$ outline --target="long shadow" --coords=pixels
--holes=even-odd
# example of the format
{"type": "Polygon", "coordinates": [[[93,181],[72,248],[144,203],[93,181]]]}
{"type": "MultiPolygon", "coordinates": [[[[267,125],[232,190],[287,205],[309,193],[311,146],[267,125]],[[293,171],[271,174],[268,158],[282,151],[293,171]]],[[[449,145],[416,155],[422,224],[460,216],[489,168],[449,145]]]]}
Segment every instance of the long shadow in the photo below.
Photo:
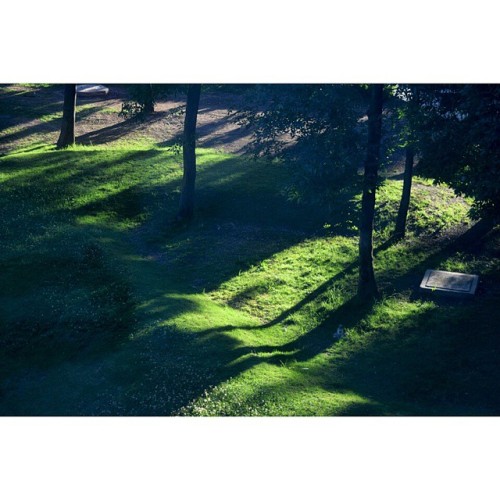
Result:
{"type": "MultiPolygon", "coordinates": [[[[463,234],[440,250],[415,266],[402,275],[398,276],[391,271],[396,283],[394,291],[403,291],[411,287],[413,290],[412,299],[422,298],[417,291],[420,282],[419,278],[424,270],[431,266],[437,267],[441,261],[457,252],[466,249],[470,250],[472,245],[477,246],[490,232],[494,226],[494,222],[484,218],[463,234]]],[[[308,303],[314,300],[323,293],[336,281],[343,278],[357,267],[357,263],[353,263],[340,273],[332,278],[290,309],[284,312],[270,322],[259,328],[269,327],[281,322],[308,303]]],[[[345,303],[328,318],[326,324],[328,325],[341,323],[348,327],[353,326],[344,312],[349,311],[354,307],[358,308],[363,311],[362,318],[372,310],[372,305],[363,305],[354,298],[345,303]]],[[[300,345],[317,345],[317,335],[324,329],[325,323],[288,346],[291,350],[298,349],[300,345]],[[312,342],[307,339],[311,338],[312,342]]],[[[387,249],[398,240],[390,239],[374,251],[374,255],[387,249]]],[[[308,349],[307,356],[301,360],[309,359],[310,355],[315,356],[320,351],[308,349]]],[[[355,316],[359,318],[358,311],[355,316]]]]}
{"type": "MultiPolygon", "coordinates": [[[[216,386],[222,382],[238,375],[262,363],[273,364],[279,366],[290,361],[304,361],[329,348],[335,341],[327,329],[338,321],[342,321],[347,327],[355,326],[352,318],[368,314],[371,306],[358,307],[354,298],[342,306],[325,322],[306,336],[281,346],[252,347],[242,346],[234,339],[221,333],[212,333],[208,335],[206,330],[198,333],[196,339],[190,348],[189,362],[198,367],[203,383],[192,387],[188,392],[182,383],[183,377],[176,376],[168,370],[169,389],[175,392],[175,403],[168,408],[168,414],[176,414],[189,403],[203,394],[204,390],[216,386]],[[258,357],[258,353],[268,353],[270,356],[258,357]],[[197,358],[193,353],[199,351],[203,355],[197,358]],[[206,368],[207,361],[212,368],[206,368]]],[[[178,349],[182,349],[187,348],[186,343],[178,349]]]]}
{"type": "MultiPolygon", "coordinates": [[[[223,134],[218,134],[209,138],[209,134],[213,134],[213,130],[208,132],[206,137],[200,135],[200,146],[212,148],[216,148],[225,147],[229,146],[245,138],[249,138],[252,132],[242,127],[239,127],[232,130],[228,131],[223,134]]],[[[232,150],[237,154],[246,152],[248,146],[244,145],[237,150],[232,150]]]]}
{"type": "MultiPolygon", "coordinates": [[[[222,148],[226,146],[230,146],[234,143],[250,136],[252,132],[242,126],[230,130],[223,133],[216,132],[227,125],[228,118],[223,118],[216,122],[208,123],[197,126],[197,137],[199,147],[214,148],[222,148]]],[[[182,142],[182,131],[181,131],[167,139],[156,144],[161,147],[168,147],[182,142]]],[[[232,152],[239,154],[246,151],[246,146],[242,146],[241,148],[232,152]]]]}
{"type": "Polygon", "coordinates": [[[319,325],[305,334],[290,342],[273,348],[285,353],[286,354],[276,355],[267,361],[276,364],[291,358],[297,361],[306,361],[316,356],[330,347],[336,342],[334,335],[337,329],[340,324],[349,329],[355,327],[363,319],[369,315],[373,308],[373,302],[362,303],[356,297],[352,297],[334,311],[319,325]]]}
{"type": "Polygon", "coordinates": [[[76,139],[77,144],[88,145],[100,145],[115,141],[125,136],[137,127],[137,124],[130,121],[123,121],[112,125],[89,132],[85,134],[79,135],[76,139]]]}
{"type": "MultiPolygon", "coordinates": [[[[107,152],[83,151],[55,151],[43,153],[47,164],[41,169],[26,170],[26,159],[15,155],[3,160],[2,172],[11,173],[20,170],[25,170],[24,178],[39,188],[59,192],[62,197],[65,192],[71,194],[73,189],[81,189],[80,181],[97,176],[102,177],[106,175],[106,170],[111,169],[120,164],[128,165],[123,169],[125,173],[133,168],[132,163],[137,160],[151,159],[163,153],[157,150],[124,152],[119,155],[119,159],[112,161],[98,157],[107,156],[107,152]],[[92,164],[81,161],[92,158],[92,164]],[[77,168],[67,169],[68,164],[77,168]],[[64,172],[64,176],[59,175],[64,172]]],[[[3,188],[15,188],[19,181],[15,175],[13,178],[2,183],[3,188]]]]}
{"type": "MultiPolygon", "coordinates": [[[[231,144],[237,141],[249,136],[251,133],[248,128],[239,125],[236,120],[231,109],[236,109],[242,98],[241,96],[234,96],[234,98],[228,100],[227,97],[221,101],[217,94],[202,95],[199,112],[199,122],[197,128],[197,135],[200,147],[216,148],[231,144]],[[224,116],[215,121],[207,123],[201,123],[203,120],[203,114],[215,111],[227,111],[224,116]],[[237,127],[225,133],[217,133],[217,131],[226,126],[229,122],[237,127]]],[[[170,146],[178,143],[182,141],[182,131],[166,140],[157,144],[160,146],[170,146]]],[[[242,152],[245,148],[241,148],[238,153],[242,152]]]]}
{"type": "Polygon", "coordinates": [[[45,114],[50,114],[61,110],[63,101],[63,93],[61,89],[47,88],[42,88],[35,91],[31,91],[15,94],[8,93],[4,94],[0,94],[0,108],[2,113],[15,118],[34,119],[45,114]]]}
{"type": "Polygon", "coordinates": [[[49,122],[42,122],[28,127],[24,127],[20,130],[0,137],[0,144],[2,143],[7,144],[11,142],[18,141],[27,137],[38,134],[42,132],[50,133],[51,132],[55,132],[60,126],[60,122],[57,120],[49,122]]]}
{"type": "MultiPolygon", "coordinates": [[[[247,348],[256,352],[271,352],[275,350],[292,352],[295,360],[304,361],[320,353],[334,343],[333,334],[340,323],[348,328],[352,328],[368,315],[373,308],[373,304],[363,304],[353,297],[336,310],[320,325],[306,334],[291,342],[282,345],[247,348]],[[356,318],[355,323],[351,318],[356,318]]],[[[414,291],[418,290],[419,278],[422,272],[430,266],[438,266],[441,261],[458,251],[462,251],[466,249],[470,252],[472,248],[480,246],[484,240],[495,226],[493,221],[483,219],[457,238],[403,274],[394,278],[397,285],[394,290],[399,291],[406,290],[410,287],[414,289],[413,300],[422,297],[414,291]]],[[[343,279],[357,268],[357,262],[353,262],[340,272],[321,285],[296,304],[282,313],[272,320],[262,325],[253,325],[237,326],[231,325],[205,330],[205,334],[220,333],[237,329],[266,329],[286,321],[290,316],[318,298],[324,293],[336,282],[343,279]]],[[[397,240],[391,239],[373,250],[375,255],[391,247],[397,240]]],[[[277,363],[290,356],[287,355],[274,357],[277,363]]],[[[446,299],[437,299],[442,303],[451,303],[446,299]]]]}
{"type": "MultiPolygon", "coordinates": [[[[125,119],[121,122],[86,133],[77,137],[77,143],[85,145],[92,144],[97,145],[106,144],[117,140],[127,135],[141,127],[146,127],[163,120],[172,115],[176,110],[168,110],[166,111],[156,111],[152,114],[142,117],[142,119],[125,119]]],[[[180,140],[177,137],[171,140],[165,141],[159,144],[160,147],[166,147],[177,143],[180,140]]],[[[178,136],[182,139],[182,133],[178,136]]]]}
{"type": "MultiPolygon", "coordinates": [[[[282,321],[308,303],[314,300],[328,289],[334,282],[343,278],[347,274],[354,270],[356,263],[353,263],[343,271],[325,283],[289,310],[284,312],[278,317],[268,324],[272,326],[282,321]]],[[[86,167],[78,171],[73,171],[72,176],[76,187],[80,181],[96,173],[101,173],[109,165],[105,163],[99,163],[91,167],[86,167]]],[[[110,208],[115,209],[118,207],[118,212],[128,217],[132,208],[125,206],[127,202],[127,192],[122,194],[114,195],[110,204],[110,208]]],[[[249,221],[257,222],[260,228],[265,227],[265,221],[267,217],[267,209],[264,205],[261,209],[248,212],[245,218],[249,221]]],[[[144,159],[145,157],[152,158],[161,152],[156,151],[150,152],[139,152],[123,155],[120,161],[128,162],[138,158],[144,159]]],[[[81,210],[92,212],[106,209],[106,197],[104,199],[81,208],[81,210]]],[[[220,162],[217,169],[217,175],[225,171],[229,173],[232,166],[233,160],[225,162],[220,162]]],[[[177,181],[155,188],[158,194],[162,191],[167,192],[177,185],[177,181]]],[[[52,181],[45,171],[36,176],[31,177],[33,182],[40,182],[36,179],[44,179],[51,185],[52,181]]],[[[227,199],[217,208],[215,215],[230,213],[227,209],[227,199]]],[[[202,211],[206,202],[211,203],[211,197],[205,197],[202,187],[200,191],[200,204],[202,211]]],[[[247,199],[236,201],[240,205],[250,205],[255,193],[250,193],[247,199]]],[[[389,241],[375,250],[375,254],[388,248],[393,242],[389,241]]],[[[421,267],[428,265],[434,259],[440,259],[440,255],[429,257],[428,262],[421,263],[421,267]]],[[[288,218],[290,207],[285,202],[283,207],[287,213],[285,218],[288,218]]],[[[207,183],[210,178],[210,173],[208,178],[201,179],[200,184],[207,183]]],[[[254,258],[249,261],[246,267],[259,260],[254,258]]],[[[449,252],[448,248],[441,250],[441,256],[449,252]]],[[[297,243],[304,237],[301,235],[297,235],[297,243]]],[[[59,183],[61,184],[67,184],[67,177],[59,183]]],[[[227,191],[231,190],[230,182],[227,186],[227,191]]],[[[136,206],[135,215],[138,215],[139,210],[136,206]]],[[[226,275],[220,279],[224,280],[229,277],[226,275]]],[[[310,230],[310,220],[306,222],[310,230]]],[[[57,182],[54,186],[54,190],[57,190],[57,182]]],[[[240,237],[239,233],[235,233],[235,237],[240,237]]],[[[476,237],[471,231],[472,238],[476,237]]],[[[203,172],[199,175],[203,178],[203,172]]],[[[459,242],[452,244],[457,246],[459,242]]],[[[145,197],[148,192],[144,192],[145,197]]],[[[218,222],[215,218],[213,222],[218,222]]],[[[278,251],[280,247],[275,247],[278,251]]],[[[13,179],[12,183],[17,182],[13,179]]],[[[212,285],[216,286],[217,282],[212,285]]],[[[290,240],[286,244],[290,244],[290,240]]],[[[251,185],[251,182],[246,183],[251,185]]]]}
{"type": "Polygon", "coordinates": [[[54,113],[62,110],[63,93],[49,88],[43,88],[35,92],[30,91],[15,95],[9,93],[0,95],[0,114],[2,117],[0,120],[0,129],[7,128],[13,126],[18,126],[44,115],[54,113]]]}
{"type": "MultiPolygon", "coordinates": [[[[164,210],[172,209],[172,216],[175,212],[180,178],[151,189],[137,183],[133,190],[129,187],[126,191],[112,194],[108,193],[97,201],[90,201],[73,209],[60,207],[56,200],[60,197],[66,198],[70,195],[77,195],[84,187],[84,183],[96,175],[104,179],[106,171],[118,163],[128,164],[124,171],[134,170],[134,161],[152,159],[164,152],[155,150],[121,154],[118,161],[110,162],[105,158],[99,162],[99,153],[80,151],[50,153],[50,169],[26,172],[23,189],[24,196],[44,192],[52,207],[49,213],[62,215],[99,213],[104,211],[116,212],[117,217],[132,218],[140,215],[141,199],[152,199],[157,203],[164,203],[164,210]],[[36,191],[26,191],[27,183],[37,187],[36,191]],[[93,158],[92,164],[82,163],[81,158],[93,158]],[[66,169],[68,161],[79,168],[66,169]]],[[[231,175],[235,165],[235,160],[226,160],[218,163],[216,168],[203,169],[200,173],[199,207],[202,214],[199,220],[205,224],[211,221],[214,226],[208,226],[202,242],[208,245],[207,251],[213,251],[219,235],[227,237],[229,232],[234,244],[239,245],[243,260],[227,273],[236,273],[243,267],[248,267],[263,258],[292,244],[299,242],[308,234],[304,231],[296,231],[292,236],[286,227],[277,228],[268,224],[268,207],[264,204],[252,203],[260,189],[256,187],[254,193],[251,189],[244,197],[232,198],[232,181],[224,185],[214,198],[210,191],[212,182],[216,183],[227,175],[231,175]],[[264,235],[269,240],[255,254],[250,245],[246,249],[240,244],[256,242],[264,235]],[[235,208],[237,215],[236,224],[227,221],[227,214],[235,215],[235,208]],[[242,222],[253,222],[253,228],[240,227],[242,222]],[[284,238],[277,238],[277,232],[285,230],[284,238]],[[221,228],[221,232],[214,232],[214,227],[221,228]],[[243,234],[248,240],[239,241],[243,234]]],[[[292,207],[283,199],[275,216],[284,222],[296,211],[298,216],[302,209],[292,207]]],[[[25,168],[23,158],[12,158],[2,166],[5,173],[25,168]]],[[[241,173],[238,181],[250,185],[256,183],[251,180],[254,172],[251,168],[241,173]],[[249,176],[248,182],[244,179],[249,176]]],[[[19,177],[4,181],[2,187],[7,190],[19,186],[19,177]]],[[[191,235],[189,230],[177,231],[175,237],[179,242],[191,235]]],[[[311,219],[302,217],[302,229],[311,229],[311,219]]],[[[220,281],[229,278],[230,274],[223,273],[211,286],[216,286],[220,281]]],[[[152,229],[152,233],[158,231],[161,221],[155,220],[152,229]]],[[[316,222],[316,228],[321,228],[322,217],[318,216],[316,222]]],[[[230,255],[235,248],[222,248],[230,255]]],[[[157,205],[153,210],[152,215],[159,214],[157,205]]],[[[186,239],[186,249],[191,250],[191,245],[186,239]]],[[[165,230],[172,236],[172,232],[165,224],[165,230]]],[[[147,227],[149,223],[145,221],[142,227],[147,227]]],[[[203,265],[203,258],[198,265],[203,265]]]]}
{"type": "MultiPolygon", "coordinates": [[[[19,130],[6,135],[0,136],[0,145],[2,144],[7,145],[12,142],[19,141],[28,137],[43,133],[54,133],[60,131],[61,119],[55,119],[50,121],[43,121],[39,123],[25,127],[19,130]]],[[[78,130],[79,120],[86,119],[94,114],[99,113],[99,109],[95,108],[87,108],[79,111],[77,107],[76,118],[76,130],[78,130]]],[[[76,144],[88,144],[89,141],[85,142],[86,137],[93,134],[99,134],[99,131],[90,133],[76,137],[76,144]]],[[[10,126],[20,126],[28,120],[18,120],[10,126]]],[[[43,114],[35,117],[31,120],[40,118],[43,114]]],[[[55,112],[61,111],[62,108],[58,108],[55,112]]]]}
{"type": "MultiPolygon", "coordinates": [[[[348,265],[341,271],[326,281],[311,292],[293,306],[282,312],[277,317],[262,325],[247,325],[243,327],[230,325],[206,330],[205,333],[212,333],[235,330],[240,328],[251,329],[263,329],[270,328],[286,321],[290,316],[304,308],[308,304],[313,302],[331,288],[335,283],[340,281],[353,272],[358,268],[358,262],[354,261],[348,265]]],[[[395,239],[390,239],[377,247],[374,251],[374,255],[386,250],[396,243],[395,239]]],[[[355,304],[356,300],[352,299],[340,307],[349,308],[349,304],[355,304]]]]}
{"type": "Polygon", "coordinates": [[[280,195],[276,186],[263,185],[259,171],[266,166],[244,168],[238,164],[244,161],[235,158],[219,162],[211,167],[201,168],[198,177],[200,186],[197,192],[197,214],[189,227],[172,227],[168,222],[169,214],[174,215],[177,209],[179,182],[175,181],[163,184],[143,193],[149,197],[156,206],[132,236],[141,255],[148,256],[170,267],[173,273],[180,273],[179,279],[191,286],[193,291],[209,291],[215,289],[222,283],[266,258],[308,238],[324,234],[323,226],[326,216],[312,206],[309,212],[302,207],[293,205],[280,195]],[[236,195],[232,185],[237,183],[248,187],[243,194],[240,190],[236,195]],[[256,199],[263,198],[268,202],[255,203],[256,199]],[[160,204],[165,211],[157,211],[160,204]],[[268,217],[271,209],[274,217],[268,217]],[[237,176],[231,177],[236,170],[237,176]]]}
{"type": "MultiPolygon", "coordinates": [[[[327,390],[338,390],[338,381],[342,380],[341,387],[365,396],[377,404],[368,403],[346,409],[345,414],[381,414],[433,415],[500,414],[500,398],[492,395],[498,393],[496,381],[499,375],[498,365],[493,360],[500,346],[491,317],[495,310],[495,297],[491,296],[475,307],[470,301],[462,304],[444,299],[435,300],[437,309],[425,309],[423,314],[404,319],[398,328],[403,343],[390,336],[373,339],[362,349],[350,354],[348,359],[336,361],[331,373],[323,369],[312,372],[327,390]],[[449,325],[448,334],[435,338],[432,332],[434,323],[438,317],[449,325]],[[479,313],[479,319],[469,315],[469,310],[479,313]]],[[[261,363],[280,365],[292,361],[307,361],[330,348],[336,341],[332,335],[340,323],[349,329],[357,326],[371,313],[373,305],[360,303],[353,297],[331,314],[322,324],[295,340],[282,345],[238,348],[233,354],[238,356],[267,353],[265,357],[249,356],[228,366],[228,374],[232,377],[261,363]]],[[[409,277],[413,282],[421,276],[421,271],[428,266],[438,266],[441,261],[457,252],[477,253],[491,234],[494,224],[489,220],[481,220],[467,231],[432,255],[395,279],[398,290],[408,289],[409,277]]],[[[239,328],[266,328],[286,319],[286,313],[265,325],[256,327],[248,326],[239,328]]],[[[295,311],[306,302],[309,297],[289,310],[295,311]]],[[[224,329],[211,329],[211,333],[224,331],[224,329]]],[[[320,294],[317,289],[311,296],[316,297],[320,294]]]]}

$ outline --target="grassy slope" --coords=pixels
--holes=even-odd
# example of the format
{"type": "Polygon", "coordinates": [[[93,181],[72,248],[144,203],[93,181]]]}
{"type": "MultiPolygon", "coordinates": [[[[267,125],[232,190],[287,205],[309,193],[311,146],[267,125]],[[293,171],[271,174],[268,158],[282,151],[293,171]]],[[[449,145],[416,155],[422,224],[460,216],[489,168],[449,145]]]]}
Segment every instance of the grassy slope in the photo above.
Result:
{"type": "MultiPolygon", "coordinates": [[[[175,228],[169,223],[176,210],[180,183],[180,157],[174,150],[125,145],[112,148],[78,147],[64,152],[41,148],[0,158],[0,206],[2,251],[0,257],[0,343],[0,414],[73,414],[318,415],[375,414],[499,414],[500,406],[497,330],[498,235],[495,231],[471,245],[452,247],[440,235],[449,228],[465,227],[467,205],[445,189],[416,182],[409,242],[387,245],[402,182],[388,179],[379,190],[377,232],[376,270],[385,298],[372,308],[360,307],[353,298],[356,285],[356,232],[337,215],[317,207],[293,205],[279,194],[287,173],[280,167],[200,149],[196,219],[190,227],[175,228]],[[436,267],[481,273],[486,291],[469,303],[420,299],[415,292],[425,268],[436,267]],[[337,343],[331,336],[341,322],[346,327],[348,336],[337,343]]],[[[358,198],[353,187],[349,202],[356,210],[358,198]]]]}

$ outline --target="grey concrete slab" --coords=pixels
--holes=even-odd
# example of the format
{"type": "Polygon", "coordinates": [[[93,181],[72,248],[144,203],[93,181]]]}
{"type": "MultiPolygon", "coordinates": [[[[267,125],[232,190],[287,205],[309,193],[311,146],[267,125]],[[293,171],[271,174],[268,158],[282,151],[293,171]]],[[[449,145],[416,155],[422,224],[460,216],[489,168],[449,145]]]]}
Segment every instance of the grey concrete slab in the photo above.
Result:
{"type": "Polygon", "coordinates": [[[81,97],[90,97],[105,96],[109,93],[109,88],[105,87],[106,86],[101,85],[81,84],[83,85],[77,85],[76,88],[77,95],[81,97]]]}
{"type": "Polygon", "coordinates": [[[428,269],[425,273],[420,286],[420,290],[424,292],[435,293],[441,295],[461,297],[470,297],[474,295],[476,291],[479,279],[478,275],[460,273],[428,269]]]}

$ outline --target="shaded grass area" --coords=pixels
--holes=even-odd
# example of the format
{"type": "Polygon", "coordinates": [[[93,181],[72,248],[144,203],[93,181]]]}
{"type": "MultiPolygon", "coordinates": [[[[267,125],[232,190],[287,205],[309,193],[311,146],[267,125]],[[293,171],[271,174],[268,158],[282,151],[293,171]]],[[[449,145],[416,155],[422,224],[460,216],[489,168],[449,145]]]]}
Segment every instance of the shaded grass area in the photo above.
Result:
{"type": "MultiPolygon", "coordinates": [[[[288,173],[280,166],[200,149],[196,219],[187,227],[173,225],[180,190],[181,158],[177,149],[124,144],[122,148],[83,147],[54,152],[49,146],[0,158],[0,206],[2,252],[0,256],[0,414],[18,415],[276,415],[499,414],[498,355],[499,231],[485,223],[475,225],[466,218],[467,204],[444,187],[430,187],[416,180],[408,242],[394,243],[389,239],[402,182],[388,179],[379,188],[375,267],[385,298],[372,306],[361,306],[354,298],[357,280],[357,237],[351,221],[344,220],[342,208],[295,205],[281,193],[288,173]],[[482,274],[480,293],[473,301],[461,303],[418,296],[418,284],[426,267],[438,267],[482,274]],[[347,337],[337,342],[332,337],[340,323],[347,329],[347,337]]],[[[355,216],[359,206],[359,186],[342,187],[343,197],[355,216]]]]}

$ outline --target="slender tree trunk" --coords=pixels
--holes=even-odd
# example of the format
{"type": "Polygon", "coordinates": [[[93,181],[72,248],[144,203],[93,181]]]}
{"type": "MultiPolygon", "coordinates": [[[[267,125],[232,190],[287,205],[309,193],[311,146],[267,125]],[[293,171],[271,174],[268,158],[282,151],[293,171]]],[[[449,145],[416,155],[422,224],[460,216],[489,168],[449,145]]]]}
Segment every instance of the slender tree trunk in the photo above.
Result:
{"type": "Polygon", "coordinates": [[[196,156],[195,152],[196,136],[196,126],[200,96],[201,88],[201,84],[191,84],[188,86],[186,111],[184,123],[183,150],[183,176],[179,210],[177,217],[178,220],[188,220],[192,218],[194,210],[195,178],[196,178],[196,156]]]}
{"type": "Polygon", "coordinates": [[[61,130],[56,146],[58,149],[67,147],[75,144],[75,124],[76,102],[76,84],[65,84],[64,93],[63,116],[61,130]]]}
{"type": "Polygon", "coordinates": [[[145,113],[149,114],[154,112],[154,96],[153,85],[149,83],[146,87],[145,97],[144,104],[144,109],[145,113]]]}
{"type": "Polygon", "coordinates": [[[374,83],[371,87],[371,99],[368,114],[368,140],[367,151],[364,168],[364,178],[361,213],[359,247],[359,270],[358,297],[362,300],[370,300],[379,296],[373,268],[373,225],[375,210],[375,201],[380,154],[383,95],[383,85],[374,83]]]}
{"type": "Polygon", "coordinates": [[[408,145],[406,149],[406,155],[404,175],[402,196],[400,202],[394,235],[395,239],[402,239],[405,237],[406,229],[406,225],[409,206],[411,193],[414,159],[414,151],[412,146],[408,145]]]}
{"type": "Polygon", "coordinates": [[[408,134],[408,144],[406,148],[406,155],[402,195],[399,207],[394,234],[394,239],[404,239],[406,232],[407,219],[410,201],[414,165],[415,149],[415,142],[414,125],[415,113],[418,109],[419,103],[419,87],[415,85],[410,87],[411,93],[411,98],[407,104],[408,134]]]}

